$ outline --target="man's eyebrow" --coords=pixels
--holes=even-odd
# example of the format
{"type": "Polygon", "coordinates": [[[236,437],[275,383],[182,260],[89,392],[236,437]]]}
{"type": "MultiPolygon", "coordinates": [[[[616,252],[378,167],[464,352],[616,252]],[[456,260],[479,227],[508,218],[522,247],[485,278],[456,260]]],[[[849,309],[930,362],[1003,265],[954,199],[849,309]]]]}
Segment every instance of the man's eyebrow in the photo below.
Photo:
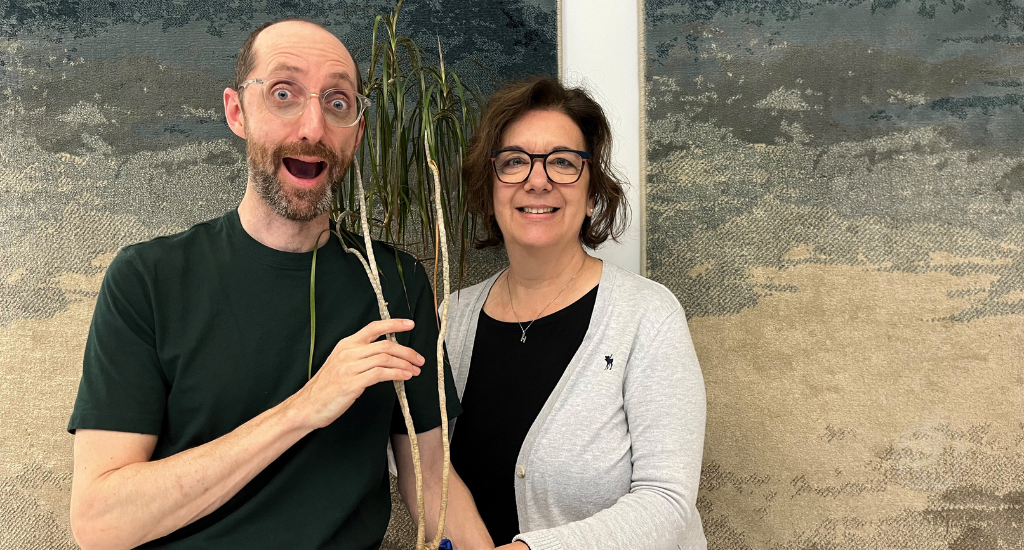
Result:
{"type": "Polygon", "coordinates": [[[338,80],[343,80],[354,86],[357,84],[352,77],[347,73],[340,72],[336,72],[329,75],[329,79],[338,80]]]}

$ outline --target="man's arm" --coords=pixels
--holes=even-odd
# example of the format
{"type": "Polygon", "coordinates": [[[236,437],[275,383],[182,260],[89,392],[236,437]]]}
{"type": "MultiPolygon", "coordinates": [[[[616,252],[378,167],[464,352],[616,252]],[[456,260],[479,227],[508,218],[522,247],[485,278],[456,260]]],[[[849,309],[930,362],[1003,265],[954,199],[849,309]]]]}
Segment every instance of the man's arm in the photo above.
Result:
{"type": "Polygon", "coordinates": [[[261,471],[294,444],[315,429],[329,425],[348,409],[367,387],[382,381],[407,380],[419,372],[425,360],[412,349],[385,341],[376,341],[382,334],[409,331],[415,324],[406,319],[373,322],[355,334],[339,342],[316,375],[296,393],[277,406],[252,419],[221,438],[161,460],[150,461],[157,436],[81,429],[76,432],[74,476],[72,489],[71,524],[76,540],[84,550],[128,549],[168,534],[208,514],[226,502],[261,471]]]}
{"type": "MultiPolygon", "coordinates": [[[[493,550],[494,544],[476,508],[472,495],[455,470],[450,468],[445,534],[453,543],[457,550],[493,550]]],[[[440,426],[417,435],[422,466],[424,499],[426,510],[426,537],[429,541],[435,536],[439,514],[443,463],[443,446],[440,426]]],[[[398,486],[403,499],[415,520],[418,513],[416,498],[414,467],[412,463],[410,438],[405,434],[394,434],[392,438],[392,446],[398,471],[398,486]]]]}

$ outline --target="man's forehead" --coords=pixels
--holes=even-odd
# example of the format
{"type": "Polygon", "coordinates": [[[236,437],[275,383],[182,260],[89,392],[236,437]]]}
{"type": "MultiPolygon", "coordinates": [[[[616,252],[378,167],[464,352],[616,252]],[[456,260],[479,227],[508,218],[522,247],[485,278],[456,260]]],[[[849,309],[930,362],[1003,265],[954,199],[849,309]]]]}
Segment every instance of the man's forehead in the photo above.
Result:
{"type": "Polygon", "coordinates": [[[264,72],[284,72],[302,75],[309,71],[325,72],[329,78],[351,80],[354,69],[354,61],[347,49],[336,37],[318,26],[299,21],[289,21],[270,26],[258,35],[254,47],[257,59],[256,68],[262,67],[264,72]]]}

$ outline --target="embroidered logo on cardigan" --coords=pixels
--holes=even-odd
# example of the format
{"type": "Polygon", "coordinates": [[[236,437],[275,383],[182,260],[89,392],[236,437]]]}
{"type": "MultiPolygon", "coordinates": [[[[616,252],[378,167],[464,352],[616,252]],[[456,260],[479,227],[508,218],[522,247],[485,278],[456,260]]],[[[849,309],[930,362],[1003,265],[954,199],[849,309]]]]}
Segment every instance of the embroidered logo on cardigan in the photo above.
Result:
{"type": "Polygon", "coordinates": [[[606,365],[605,370],[612,370],[613,368],[613,355],[606,355],[605,357],[606,365]]]}

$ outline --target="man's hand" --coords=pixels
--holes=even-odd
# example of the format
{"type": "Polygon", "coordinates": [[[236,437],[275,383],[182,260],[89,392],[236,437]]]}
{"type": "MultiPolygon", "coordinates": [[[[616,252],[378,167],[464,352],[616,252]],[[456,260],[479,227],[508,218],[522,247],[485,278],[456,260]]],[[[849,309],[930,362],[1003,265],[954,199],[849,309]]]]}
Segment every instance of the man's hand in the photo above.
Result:
{"type": "Polygon", "coordinates": [[[358,332],[340,341],[315,376],[289,400],[293,408],[300,412],[300,421],[312,429],[325,427],[341,416],[368,387],[383,381],[406,380],[420,373],[420,368],[424,363],[424,358],[412,349],[386,340],[376,341],[384,334],[410,331],[414,326],[414,322],[405,318],[372,322],[358,332]]]}

